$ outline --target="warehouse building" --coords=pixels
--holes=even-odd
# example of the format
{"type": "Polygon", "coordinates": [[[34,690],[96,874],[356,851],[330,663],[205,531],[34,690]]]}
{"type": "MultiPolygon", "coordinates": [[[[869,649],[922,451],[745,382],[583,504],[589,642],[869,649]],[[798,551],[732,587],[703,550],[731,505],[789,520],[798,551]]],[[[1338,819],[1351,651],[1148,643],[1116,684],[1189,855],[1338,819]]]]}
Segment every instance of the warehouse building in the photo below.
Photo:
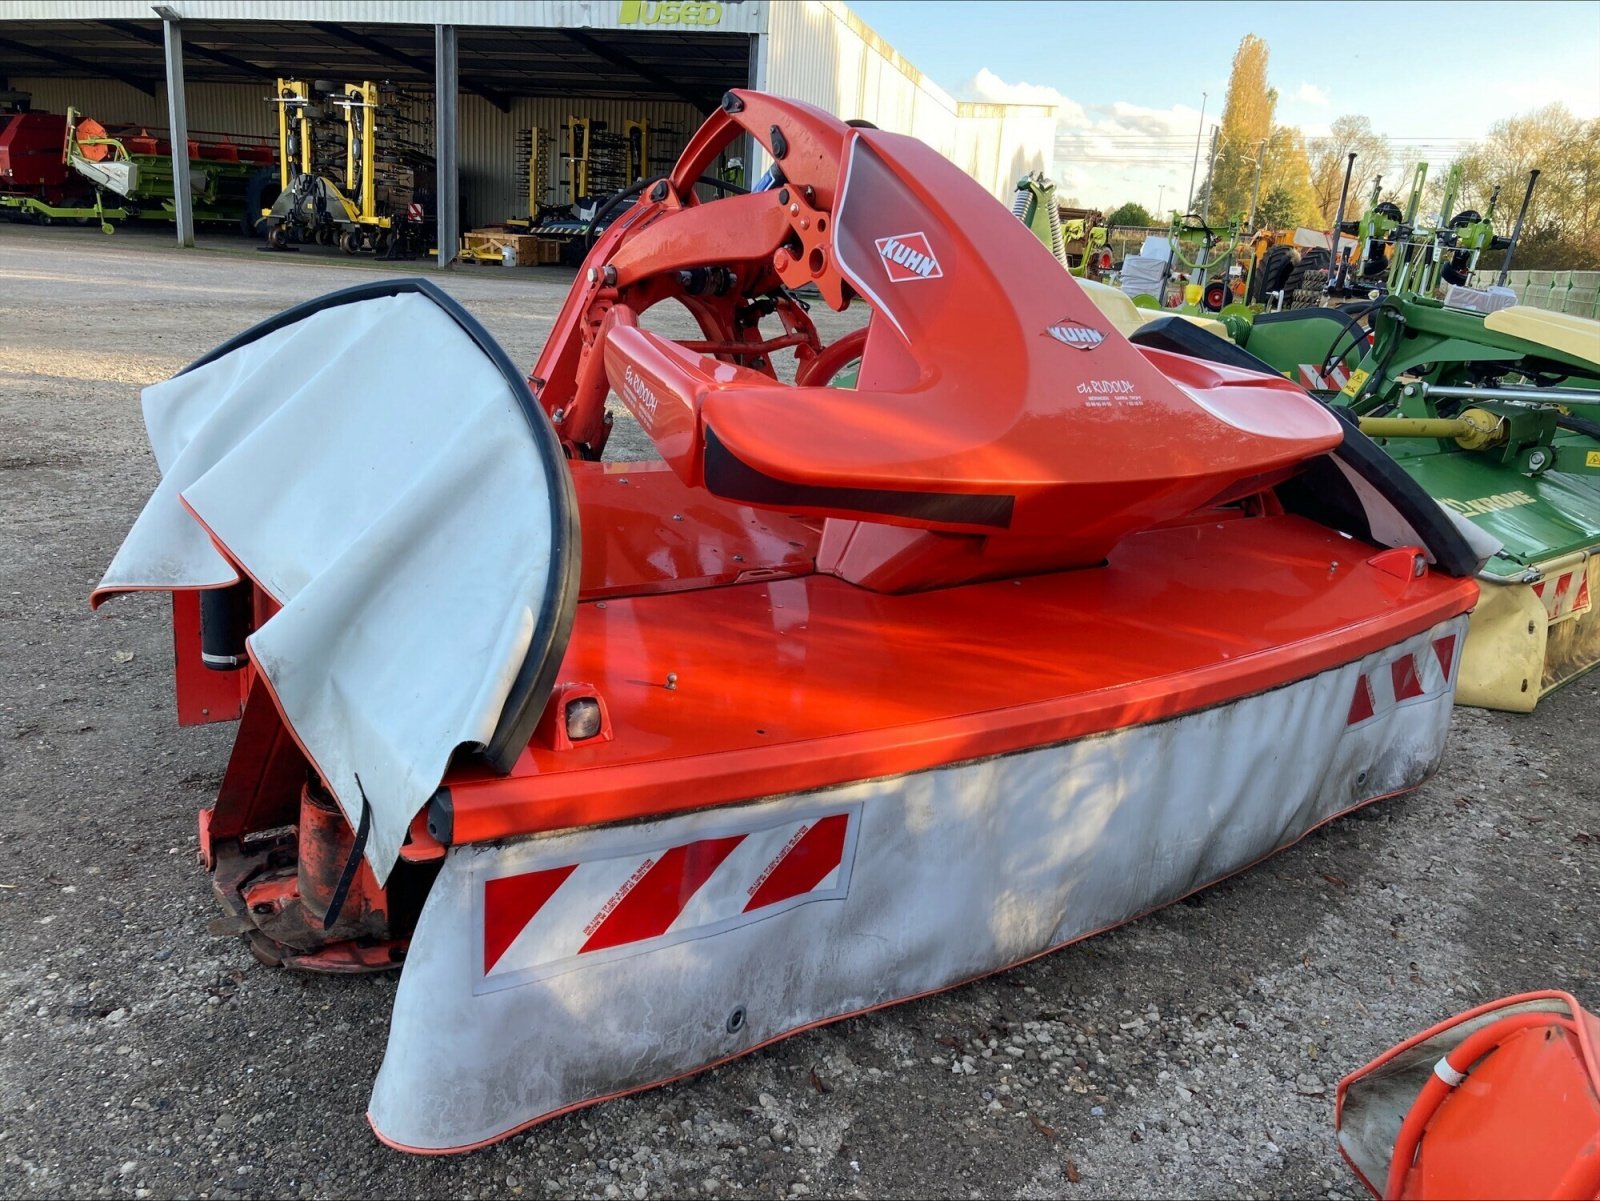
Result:
{"type": "MultiPolygon", "coordinates": [[[[837,114],[917,136],[949,157],[998,197],[1008,199],[1019,175],[1052,166],[1054,111],[1046,107],[963,103],[933,84],[837,0],[304,0],[290,7],[273,0],[178,0],[154,5],[133,0],[0,0],[0,92],[29,93],[34,110],[79,110],[107,127],[132,125],[277,140],[277,80],[383,81],[393,87],[400,136],[426,142],[438,169],[434,201],[441,228],[469,228],[527,214],[531,203],[562,203],[590,172],[589,192],[633,174],[660,174],[728,88],[749,86],[802,99],[837,114]],[[629,157],[622,133],[643,129],[649,138],[629,144],[645,161],[629,157]],[[574,135],[587,129],[596,135],[597,147],[585,153],[574,135]]],[[[724,164],[730,178],[754,179],[765,166],[759,147],[749,146],[743,162],[724,164]]],[[[179,241],[193,242],[180,212],[179,241]]]]}

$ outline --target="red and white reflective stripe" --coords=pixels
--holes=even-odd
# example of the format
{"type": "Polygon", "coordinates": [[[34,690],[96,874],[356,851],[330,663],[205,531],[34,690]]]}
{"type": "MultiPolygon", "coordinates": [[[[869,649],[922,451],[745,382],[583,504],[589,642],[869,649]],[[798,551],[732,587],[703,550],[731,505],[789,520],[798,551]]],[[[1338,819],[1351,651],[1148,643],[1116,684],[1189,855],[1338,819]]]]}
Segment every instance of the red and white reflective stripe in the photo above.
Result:
{"type": "Polygon", "coordinates": [[[1457,657],[1458,634],[1449,634],[1432,640],[1431,648],[1405,653],[1358,676],[1347,715],[1347,726],[1359,725],[1409,702],[1436,698],[1448,688],[1457,657]]]}
{"type": "Polygon", "coordinates": [[[423,206],[419,203],[413,202],[408,204],[407,213],[408,220],[415,222],[421,222],[424,218],[424,213],[423,206]]]}
{"type": "Polygon", "coordinates": [[[1547,620],[1552,623],[1587,612],[1592,605],[1586,567],[1581,565],[1553,577],[1549,577],[1532,584],[1533,593],[1542,601],[1547,614],[1547,620]]]}
{"type": "Polygon", "coordinates": [[[1299,374],[1301,386],[1308,390],[1329,391],[1340,391],[1348,381],[1350,373],[1342,364],[1337,364],[1325,373],[1320,372],[1317,368],[1309,364],[1300,364],[1297,369],[1299,374]]]}
{"type": "Polygon", "coordinates": [[[859,812],[851,809],[602,860],[562,865],[486,880],[483,887],[483,971],[486,979],[517,976],[620,947],[637,950],[715,933],[767,917],[795,904],[845,896],[859,812]]]}

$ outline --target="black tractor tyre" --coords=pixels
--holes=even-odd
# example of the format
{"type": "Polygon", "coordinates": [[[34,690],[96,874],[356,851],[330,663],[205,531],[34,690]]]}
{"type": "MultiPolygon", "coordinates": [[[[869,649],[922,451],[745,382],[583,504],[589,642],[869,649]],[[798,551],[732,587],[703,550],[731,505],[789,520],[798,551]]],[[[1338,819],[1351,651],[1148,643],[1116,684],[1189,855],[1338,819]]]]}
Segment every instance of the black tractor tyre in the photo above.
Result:
{"type": "Polygon", "coordinates": [[[1286,243],[1269,247],[1255,278],[1255,294],[1251,299],[1256,303],[1269,304],[1269,294],[1283,289],[1286,281],[1295,264],[1295,249],[1286,243]]]}
{"type": "Polygon", "coordinates": [[[283,223],[271,225],[266,235],[267,242],[274,249],[284,249],[289,241],[289,232],[283,223]]]}
{"type": "MultiPolygon", "coordinates": [[[[1321,273],[1316,285],[1319,291],[1326,282],[1331,264],[1331,255],[1328,250],[1320,248],[1312,248],[1305,251],[1298,262],[1287,274],[1283,286],[1285,292],[1291,296],[1295,296],[1311,287],[1308,277],[1317,273],[1321,273]]],[[[1297,303],[1294,307],[1308,307],[1297,303]]]]}
{"type": "Polygon", "coordinates": [[[1290,292],[1285,308],[1296,309],[1316,308],[1321,306],[1330,274],[1326,269],[1306,273],[1301,282],[1302,286],[1290,292]]]}

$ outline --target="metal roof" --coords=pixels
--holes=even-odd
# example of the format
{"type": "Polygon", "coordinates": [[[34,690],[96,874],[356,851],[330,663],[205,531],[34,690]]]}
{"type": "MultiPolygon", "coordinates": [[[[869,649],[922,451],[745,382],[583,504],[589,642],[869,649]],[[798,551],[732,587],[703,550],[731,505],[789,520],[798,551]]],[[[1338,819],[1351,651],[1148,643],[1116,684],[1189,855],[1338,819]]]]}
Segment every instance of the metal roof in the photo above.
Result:
{"type": "MultiPolygon", "coordinates": [[[[724,32],[761,33],[767,30],[769,0],[676,0],[664,11],[652,0],[452,0],[296,0],[291,13],[296,20],[350,23],[536,27],[617,28],[632,25],[696,25],[724,32]]],[[[152,14],[152,0],[0,0],[0,20],[57,20],[148,19],[152,14]]],[[[284,0],[167,0],[185,21],[276,21],[285,8],[284,0]]]]}
{"type": "MultiPolygon", "coordinates": [[[[750,36],[742,33],[706,32],[660,26],[649,29],[458,27],[459,74],[462,91],[481,95],[502,108],[515,96],[687,101],[709,111],[728,87],[744,86],[749,76],[750,36]]],[[[332,79],[339,82],[367,79],[432,85],[434,34],[432,26],[298,21],[182,21],[187,82],[243,82],[283,77],[332,79]]],[[[70,78],[114,78],[151,93],[163,89],[165,76],[160,20],[0,20],[0,78],[43,75],[70,78]]]]}

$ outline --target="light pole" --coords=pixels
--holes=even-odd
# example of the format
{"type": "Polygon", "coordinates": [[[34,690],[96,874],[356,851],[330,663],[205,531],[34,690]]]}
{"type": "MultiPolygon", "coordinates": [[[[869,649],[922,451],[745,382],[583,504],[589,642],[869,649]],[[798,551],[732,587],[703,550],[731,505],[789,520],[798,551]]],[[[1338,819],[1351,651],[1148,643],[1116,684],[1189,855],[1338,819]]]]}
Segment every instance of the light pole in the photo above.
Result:
{"type": "Polygon", "coordinates": [[[1220,132],[1220,127],[1213,125],[1212,140],[1210,159],[1208,167],[1208,182],[1204,219],[1208,219],[1214,195],[1214,179],[1215,165],[1221,143],[1220,132]]]}
{"type": "Polygon", "coordinates": [[[1164,191],[1166,186],[1164,183],[1158,186],[1158,201],[1155,213],[1155,217],[1159,218],[1162,208],[1162,200],[1164,196],[1164,191]]]}
{"type": "Polygon", "coordinates": [[[1204,128],[1204,117],[1208,94],[1203,91],[1202,96],[1202,106],[1197,134],[1188,195],[1185,207],[1186,213],[1192,210],[1195,184],[1201,140],[1204,128]]]}
{"type": "Polygon", "coordinates": [[[1255,220],[1266,146],[1266,139],[1258,144],[1256,156],[1254,182],[1250,204],[1249,215],[1246,222],[1247,232],[1253,233],[1255,228],[1255,220]]]}

